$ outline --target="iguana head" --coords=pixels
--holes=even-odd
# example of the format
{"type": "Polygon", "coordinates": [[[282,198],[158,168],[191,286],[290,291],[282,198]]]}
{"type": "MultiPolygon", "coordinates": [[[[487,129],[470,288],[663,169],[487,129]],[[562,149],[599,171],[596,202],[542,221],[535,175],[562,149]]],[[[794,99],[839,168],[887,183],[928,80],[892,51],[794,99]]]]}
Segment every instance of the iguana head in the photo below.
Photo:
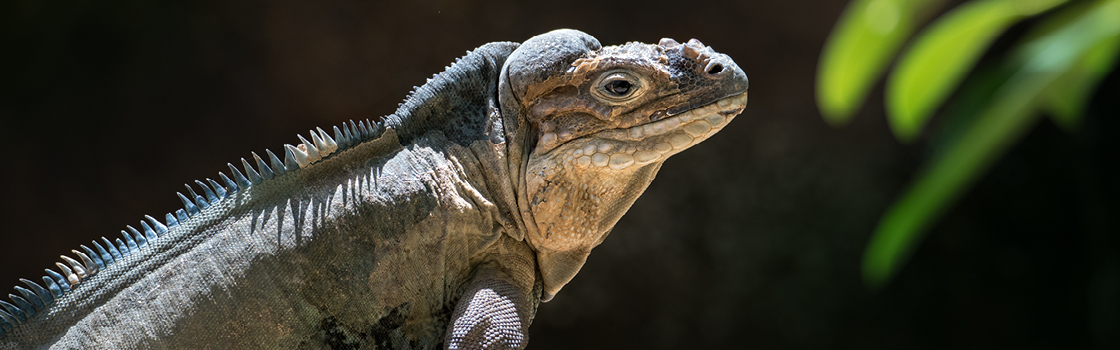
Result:
{"type": "Polygon", "coordinates": [[[683,44],[664,38],[657,44],[630,43],[602,48],[592,36],[573,30],[558,30],[526,40],[507,60],[501,78],[504,113],[518,115],[520,142],[515,142],[520,160],[519,200],[530,243],[536,250],[544,288],[543,300],[547,301],[577,273],[592,248],[596,247],[649,184],[665,159],[712,136],[743,110],[747,102],[748,77],[730,58],[693,39],[683,44]]]}

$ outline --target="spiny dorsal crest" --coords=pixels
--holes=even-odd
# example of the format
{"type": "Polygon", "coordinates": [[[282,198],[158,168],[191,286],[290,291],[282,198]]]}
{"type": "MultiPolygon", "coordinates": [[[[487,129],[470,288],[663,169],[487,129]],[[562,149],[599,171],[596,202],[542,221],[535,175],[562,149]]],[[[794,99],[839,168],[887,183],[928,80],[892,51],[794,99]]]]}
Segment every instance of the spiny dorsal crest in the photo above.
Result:
{"type": "Polygon", "coordinates": [[[284,161],[270,150],[265,151],[270,164],[253,152],[255,167],[246,159],[241,158],[244,174],[232,164],[227,162],[232,178],[221,172],[217,174],[221,182],[210,179],[194,181],[202,191],[201,195],[189,184],[185,185],[189,195],[177,192],[184,206],[173,214],[168,212],[163,223],[147,214],[137,229],[129,224],[113,242],[102,236],[100,243],[96,240],[92,241],[93,250],[85,245],[80,246],[81,250],[71,250],[78,259],[62,255],[63,262],[57,262],[58,272],[47,268],[42,285],[27,279],[19,279],[27,287],[15,286],[16,294],[9,294],[10,303],[0,299],[0,338],[4,337],[16,327],[39,313],[44,312],[60,298],[100,271],[127,257],[171,233],[179,226],[213,205],[231,195],[281,175],[304,168],[329,156],[378,137],[385,131],[382,124],[367,120],[356,123],[352,121],[333,128],[333,137],[320,128],[310,131],[311,140],[297,134],[300,145],[284,145],[284,161]]]}

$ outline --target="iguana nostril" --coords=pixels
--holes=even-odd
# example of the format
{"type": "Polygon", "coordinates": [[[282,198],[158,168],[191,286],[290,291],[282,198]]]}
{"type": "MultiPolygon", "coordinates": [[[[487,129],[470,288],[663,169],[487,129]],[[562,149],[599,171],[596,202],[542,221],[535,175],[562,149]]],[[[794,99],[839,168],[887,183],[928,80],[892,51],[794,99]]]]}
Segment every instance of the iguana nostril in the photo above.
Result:
{"type": "Polygon", "coordinates": [[[719,63],[712,62],[708,64],[708,65],[705,69],[709,75],[714,75],[718,74],[723,71],[723,65],[719,63]]]}

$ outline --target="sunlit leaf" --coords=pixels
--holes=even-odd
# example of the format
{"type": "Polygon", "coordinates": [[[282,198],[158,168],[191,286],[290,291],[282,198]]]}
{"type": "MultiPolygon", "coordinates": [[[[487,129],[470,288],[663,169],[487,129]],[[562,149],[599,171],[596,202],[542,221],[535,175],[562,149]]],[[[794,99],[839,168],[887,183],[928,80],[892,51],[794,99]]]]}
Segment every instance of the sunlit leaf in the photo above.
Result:
{"type": "MultiPolygon", "coordinates": [[[[1023,54],[1035,57],[1031,62],[1033,69],[1042,71],[1053,70],[1055,63],[1068,59],[1070,47],[1091,46],[1086,54],[1070,69],[1065,72],[1045,93],[1043,109],[1049,112],[1055,122],[1059,125],[1069,129],[1076,127],[1084,108],[1099,81],[1111,70],[1120,50],[1120,39],[1114,38],[1096,41],[1093,34],[1114,31],[1120,26],[1120,6],[1114,1],[1094,6],[1082,6],[1071,11],[1082,13],[1093,11],[1103,12],[1097,16],[1113,16],[1114,22],[1102,21],[1093,26],[1090,22],[1081,23],[1078,31],[1063,32],[1062,47],[1051,48],[1037,45],[1032,46],[1023,54]]],[[[1054,26],[1062,21],[1072,21],[1065,18],[1055,18],[1054,23],[1045,23],[1041,26],[1054,26]]],[[[1030,33],[1029,38],[1044,36],[1046,34],[1030,33]]]]}
{"type": "Polygon", "coordinates": [[[1093,48],[1079,64],[1056,81],[1046,93],[1043,107],[1057,124],[1068,130],[1072,130],[1077,127],[1085,108],[1097,86],[1115,64],[1117,57],[1120,52],[1120,37],[1116,37],[1102,42],[1093,48]]]}
{"type": "Polygon", "coordinates": [[[1078,65],[1058,79],[1046,92],[1042,108],[1047,111],[1055,123],[1068,130],[1074,130],[1079,124],[1085,108],[1097,86],[1108,73],[1113,66],[1120,51],[1120,37],[1114,37],[1095,46],[1078,65]]]}
{"type": "Polygon", "coordinates": [[[940,155],[924,168],[910,188],[884,215],[874,233],[864,254],[863,271],[865,282],[872,288],[879,288],[889,280],[908,257],[925,231],[984,171],[1040,117],[1036,110],[1045,102],[1045,94],[1056,81],[1090,57],[1096,48],[1120,36],[1120,0],[1098,1],[1092,11],[1086,12],[1067,25],[1061,26],[1018,47],[1019,69],[999,89],[988,106],[980,111],[973,124],[940,155]]]}
{"type": "Polygon", "coordinates": [[[834,28],[823,49],[817,77],[817,103],[826,121],[834,125],[842,125],[849,121],[857,109],[863,102],[870,88],[884,71],[902,43],[913,33],[914,27],[940,0],[853,0],[847,7],[834,28]]]}
{"type": "MultiPolygon", "coordinates": [[[[1098,47],[1092,48],[1085,58],[1072,69],[1054,82],[1045,93],[1042,109],[1049,113],[1052,120],[1058,125],[1068,130],[1074,129],[1079,123],[1084,107],[1099,81],[1105,75],[1115,59],[1117,53],[1116,40],[1102,42],[1098,47]]],[[[1065,10],[1056,13],[1032,28],[1024,37],[1023,41],[1032,41],[1044,35],[1050,35],[1056,28],[1064,26],[1076,20],[1086,12],[1097,8],[1093,2],[1079,2],[1073,4],[1065,10]]]]}
{"type": "Polygon", "coordinates": [[[1011,25],[1025,18],[1066,2],[1066,0],[980,0],[966,3],[944,15],[917,36],[917,40],[901,57],[897,66],[888,79],[886,90],[886,104],[889,122],[896,137],[901,141],[908,142],[916,138],[933,113],[958,86],[993,41],[1011,25]]]}

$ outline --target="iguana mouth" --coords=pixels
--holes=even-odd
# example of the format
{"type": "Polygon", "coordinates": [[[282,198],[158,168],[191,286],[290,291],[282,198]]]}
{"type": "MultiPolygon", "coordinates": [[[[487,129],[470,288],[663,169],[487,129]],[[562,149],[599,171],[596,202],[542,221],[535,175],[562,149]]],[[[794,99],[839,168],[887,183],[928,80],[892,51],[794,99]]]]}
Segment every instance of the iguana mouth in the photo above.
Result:
{"type": "Polygon", "coordinates": [[[621,170],[636,164],[643,165],[663,160],[706,139],[717,132],[744,109],[748,99],[748,92],[743,92],[685,112],[653,122],[627,128],[607,130],[571,141],[563,149],[565,160],[581,167],[609,167],[615,170],[621,170]]]}

